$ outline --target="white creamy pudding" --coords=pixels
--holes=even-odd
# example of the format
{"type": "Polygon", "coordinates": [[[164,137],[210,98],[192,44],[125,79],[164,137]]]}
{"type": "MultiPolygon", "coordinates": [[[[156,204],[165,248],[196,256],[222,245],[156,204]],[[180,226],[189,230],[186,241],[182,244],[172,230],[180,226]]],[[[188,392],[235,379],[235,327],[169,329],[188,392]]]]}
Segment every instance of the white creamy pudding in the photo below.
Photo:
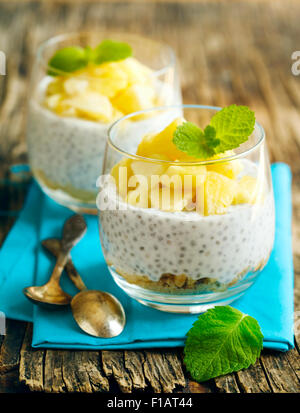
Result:
{"type": "Polygon", "coordinates": [[[94,203],[96,188],[95,184],[97,179],[101,172],[102,164],[104,153],[107,129],[107,125],[91,121],[73,118],[61,117],[35,102],[32,102],[29,109],[28,132],[28,147],[30,164],[34,174],[40,182],[51,190],[57,190],[64,191],[74,197],[94,203]]]}
{"type": "MultiPolygon", "coordinates": [[[[267,193],[262,203],[253,205],[248,204],[234,205],[230,206],[225,214],[202,216],[195,211],[168,212],[152,208],[140,208],[127,204],[127,210],[120,199],[120,210],[113,210],[113,199],[111,211],[108,204],[106,210],[101,211],[100,232],[105,255],[108,262],[128,281],[142,286],[160,290],[169,289],[203,289],[206,283],[215,283],[215,288],[233,284],[249,273],[262,269],[267,262],[272,249],[274,238],[274,209],[272,193],[267,193]]],[[[108,189],[107,198],[112,193],[108,189]]]]}

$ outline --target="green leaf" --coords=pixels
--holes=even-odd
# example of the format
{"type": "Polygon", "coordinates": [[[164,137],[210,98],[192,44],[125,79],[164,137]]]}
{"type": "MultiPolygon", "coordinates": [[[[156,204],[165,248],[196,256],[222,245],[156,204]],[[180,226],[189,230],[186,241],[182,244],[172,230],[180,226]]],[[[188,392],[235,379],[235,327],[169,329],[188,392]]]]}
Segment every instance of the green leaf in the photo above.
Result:
{"type": "Polygon", "coordinates": [[[72,72],[82,68],[86,66],[88,62],[88,57],[85,49],[78,47],[67,47],[57,51],[49,61],[48,65],[49,69],[48,74],[54,76],[60,73],[56,71],[63,72],[72,72]],[[56,69],[51,71],[51,68],[56,69]]]}
{"type": "Polygon", "coordinates": [[[130,46],[126,43],[109,40],[104,40],[98,45],[94,51],[94,63],[99,64],[109,61],[115,61],[122,60],[132,55],[132,50],[130,46]]]}
{"type": "Polygon", "coordinates": [[[260,354],[263,344],[263,337],[258,322],[253,318],[229,306],[218,306],[200,315],[198,319],[188,333],[184,351],[184,362],[193,379],[200,382],[208,380],[215,377],[233,372],[248,367],[256,361],[260,354]]]}
{"type": "Polygon", "coordinates": [[[216,132],[214,128],[210,126],[206,127],[204,131],[203,131],[196,125],[191,122],[186,122],[177,127],[174,133],[173,142],[178,149],[186,153],[190,156],[193,156],[199,158],[206,158],[215,154],[214,149],[220,142],[215,138],[216,132]]]}
{"type": "Polygon", "coordinates": [[[220,141],[220,145],[216,149],[216,153],[221,153],[235,148],[247,140],[253,131],[255,124],[255,114],[246,106],[232,105],[224,108],[213,116],[210,123],[216,130],[216,136],[220,141]]]}
{"type": "Polygon", "coordinates": [[[213,116],[208,126],[203,131],[196,125],[190,122],[186,122],[176,128],[173,141],[177,148],[191,156],[201,159],[206,159],[216,154],[224,152],[238,147],[241,143],[245,142],[254,130],[255,122],[255,114],[248,107],[244,106],[231,105],[222,109],[213,116]]]}
{"type": "Polygon", "coordinates": [[[132,55],[132,49],[127,43],[117,42],[110,40],[103,40],[94,50],[89,46],[83,48],[76,46],[72,47],[68,47],[58,50],[48,62],[49,67],[48,74],[54,76],[55,76],[61,72],[72,72],[80,69],[86,66],[89,62],[93,62],[99,64],[109,61],[115,61],[122,60],[132,55]]]}

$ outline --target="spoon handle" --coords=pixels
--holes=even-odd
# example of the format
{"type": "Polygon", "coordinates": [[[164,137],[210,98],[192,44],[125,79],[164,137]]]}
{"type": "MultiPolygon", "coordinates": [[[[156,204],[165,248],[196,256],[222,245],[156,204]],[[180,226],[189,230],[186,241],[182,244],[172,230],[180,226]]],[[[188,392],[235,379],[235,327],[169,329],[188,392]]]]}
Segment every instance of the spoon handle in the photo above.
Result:
{"type": "Polygon", "coordinates": [[[49,283],[55,283],[59,284],[60,277],[62,273],[69,256],[71,250],[78,242],[82,237],[86,231],[87,227],[84,219],[80,214],[75,214],[66,220],[63,227],[63,236],[61,240],[61,246],[60,251],[58,255],[56,264],[49,281],[49,283]]]}
{"type": "Polygon", "coordinates": [[[63,236],[61,240],[61,251],[70,252],[71,248],[75,246],[85,233],[87,229],[86,223],[83,217],[78,214],[74,214],[70,218],[66,220],[63,229],[63,236]]]}
{"type": "MultiPolygon", "coordinates": [[[[80,275],[76,269],[74,265],[70,256],[69,256],[65,266],[65,269],[69,277],[74,284],[78,290],[82,291],[86,289],[87,289],[80,275]]],[[[42,244],[44,248],[57,258],[60,252],[61,248],[61,242],[59,239],[53,238],[49,238],[42,241],[42,244]]]]}
{"type": "Polygon", "coordinates": [[[53,283],[59,284],[60,278],[68,258],[69,251],[67,250],[63,251],[60,251],[60,252],[57,258],[56,264],[54,268],[50,278],[48,282],[48,284],[53,283]]]}

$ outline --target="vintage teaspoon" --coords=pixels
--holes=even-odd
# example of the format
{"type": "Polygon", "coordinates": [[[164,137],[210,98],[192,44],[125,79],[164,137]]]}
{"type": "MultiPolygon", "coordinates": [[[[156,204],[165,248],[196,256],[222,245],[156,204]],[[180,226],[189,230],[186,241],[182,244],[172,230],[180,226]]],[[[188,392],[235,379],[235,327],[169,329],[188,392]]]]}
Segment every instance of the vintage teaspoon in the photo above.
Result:
{"type": "Polygon", "coordinates": [[[66,221],[64,225],[60,251],[57,257],[56,265],[48,282],[42,286],[33,286],[24,288],[23,291],[27,298],[31,300],[35,304],[43,304],[49,306],[57,305],[56,306],[66,305],[70,303],[72,299],[70,295],[64,292],[60,286],[60,278],[66,263],[68,260],[70,251],[83,236],[87,229],[85,221],[81,215],[76,214],[72,216],[66,221]]]}
{"type": "MultiPolygon", "coordinates": [[[[81,291],[73,297],[71,304],[71,308],[75,320],[81,329],[92,336],[107,338],[118,336],[123,330],[125,325],[126,319],[124,310],[120,302],[113,296],[109,293],[95,290],[88,290],[76,269],[70,257],[69,257],[65,267],[67,273],[69,277],[75,285],[81,291]]],[[[61,240],[53,238],[42,241],[42,245],[56,257],[59,255],[61,247],[61,240]]]]}

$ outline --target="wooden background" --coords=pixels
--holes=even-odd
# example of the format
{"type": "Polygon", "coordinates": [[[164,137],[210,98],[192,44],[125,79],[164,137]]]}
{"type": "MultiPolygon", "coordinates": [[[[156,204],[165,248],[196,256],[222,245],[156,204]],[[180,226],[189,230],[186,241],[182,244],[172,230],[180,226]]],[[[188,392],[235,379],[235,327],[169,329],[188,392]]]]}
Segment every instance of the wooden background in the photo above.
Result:
{"type": "MultiPolygon", "coordinates": [[[[0,245],[13,223],[24,197],[26,185],[18,182],[8,185],[6,181],[14,179],[9,166],[27,160],[25,136],[26,104],[32,55],[40,42],[55,34],[80,29],[108,29],[138,33],[165,41],[174,47],[180,62],[184,103],[211,104],[221,106],[233,103],[249,105],[256,112],[257,118],[265,128],[272,161],[288,162],[293,172],[293,241],[295,272],[295,294],[298,343],[300,343],[300,289],[299,284],[300,258],[300,78],[291,74],[291,52],[300,49],[300,2],[296,0],[275,1],[202,1],[198,2],[145,1],[125,2],[54,2],[0,1],[0,49],[7,55],[7,75],[0,78],[0,245]]],[[[10,392],[34,390],[91,392],[112,390],[126,392],[142,390],[158,392],[299,392],[299,347],[285,354],[265,351],[254,367],[201,384],[191,381],[184,369],[181,350],[84,352],[76,351],[31,350],[31,326],[21,322],[9,321],[6,336],[0,336],[0,392],[10,392]]]]}

